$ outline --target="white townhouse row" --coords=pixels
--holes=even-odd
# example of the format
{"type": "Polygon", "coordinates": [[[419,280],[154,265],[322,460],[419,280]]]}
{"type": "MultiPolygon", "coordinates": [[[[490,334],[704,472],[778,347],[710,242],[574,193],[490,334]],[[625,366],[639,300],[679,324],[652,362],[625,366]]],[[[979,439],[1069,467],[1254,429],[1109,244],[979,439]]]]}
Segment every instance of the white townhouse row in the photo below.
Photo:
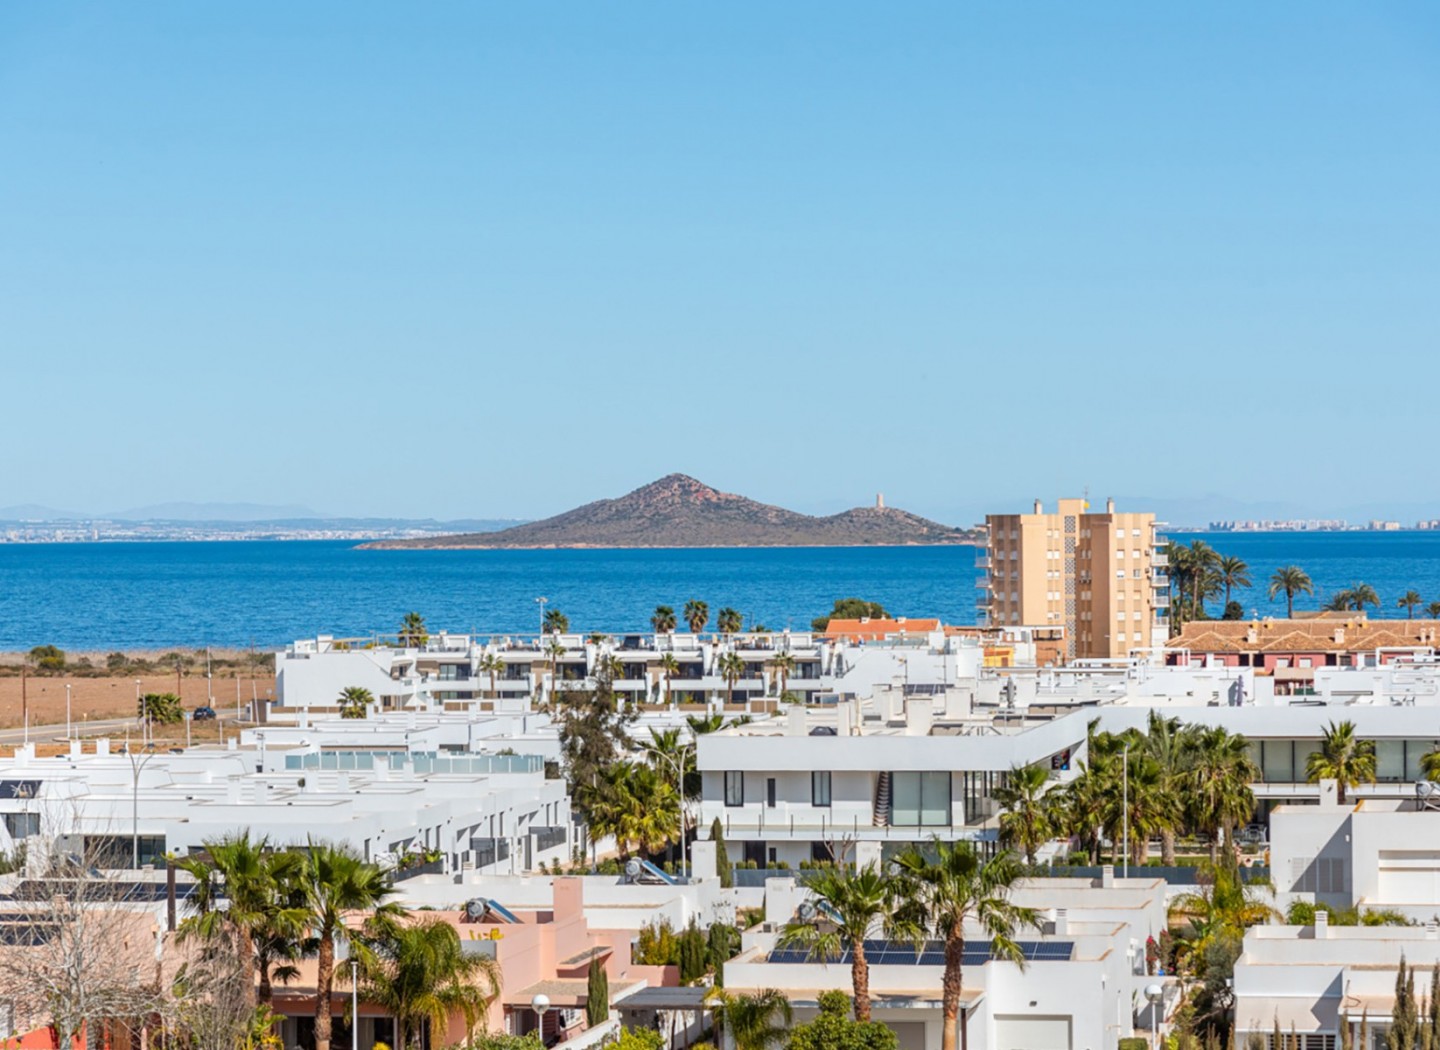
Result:
{"type": "Polygon", "coordinates": [[[0,845],[9,850],[34,836],[104,867],[163,864],[165,855],[200,851],[208,842],[243,831],[279,846],[303,846],[315,840],[347,844],[367,858],[400,867],[400,875],[429,871],[519,871],[570,857],[573,829],[564,781],[547,778],[541,756],[458,753],[413,750],[387,742],[329,746],[321,739],[305,743],[191,749],[178,752],[118,753],[102,738],[88,751],[77,741],[59,758],[37,758],[31,746],[20,747],[14,757],[0,760],[0,845]]]}

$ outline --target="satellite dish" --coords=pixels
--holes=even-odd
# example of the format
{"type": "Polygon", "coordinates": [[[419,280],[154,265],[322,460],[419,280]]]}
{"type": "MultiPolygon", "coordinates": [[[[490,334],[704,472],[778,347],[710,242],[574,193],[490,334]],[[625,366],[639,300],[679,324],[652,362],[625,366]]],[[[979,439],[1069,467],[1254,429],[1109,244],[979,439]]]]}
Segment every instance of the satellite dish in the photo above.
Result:
{"type": "Polygon", "coordinates": [[[814,905],[810,901],[805,901],[800,904],[797,910],[797,915],[800,921],[804,923],[809,923],[815,920],[817,911],[814,905]]]}
{"type": "Polygon", "coordinates": [[[626,862],[624,872],[626,877],[633,880],[639,876],[642,870],[639,860],[631,859],[626,862]]]}
{"type": "Polygon", "coordinates": [[[481,921],[490,909],[490,902],[484,898],[474,898],[466,902],[464,906],[465,917],[472,921],[481,921]]]}
{"type": "Polygon", "coordinates": [[[1416,793],[1422,797],[1428,797],[1434,794],[1437,786],[1433,783],[1428,781],[1421,781],[1416,783],[1416,793]]]}

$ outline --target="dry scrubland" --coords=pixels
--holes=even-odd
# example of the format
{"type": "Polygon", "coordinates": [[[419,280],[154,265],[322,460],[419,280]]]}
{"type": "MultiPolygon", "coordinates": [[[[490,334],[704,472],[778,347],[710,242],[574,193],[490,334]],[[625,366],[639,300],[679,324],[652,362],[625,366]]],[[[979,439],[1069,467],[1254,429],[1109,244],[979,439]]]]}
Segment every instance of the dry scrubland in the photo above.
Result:
{"type": "MultiPolygon", "coordinates": [[[[263,700],[274,690],[273,659],[262,654],[254,658],[246,651],[211,650],[211,680],[206,683],[204,651],[168,650],[125,652],[122,665],[109,653],[66,653],[64,670],[38,670],[32,665],[23,678],[31,725],[63,724],[66,717],[66,684],[71,686],[71,718],[82,731],[86,720],[122,718],[135,715],[136,679],[142,693],[176,693],[187,710],[212,702],[220,716],[234,720],[237,688],[243,703],[256,696],[263,700]],[[178,683],[175,668],[177,652],[183,665],[178,683]]],[[[0,653],[0,728],[22,727],[22,669],[27,653],[0,653]]],[[[171,728],[183,742],[184,725],[171,728]]],[[[210,728],[206,738],[213,738],[216,732],[210,728]]]]}

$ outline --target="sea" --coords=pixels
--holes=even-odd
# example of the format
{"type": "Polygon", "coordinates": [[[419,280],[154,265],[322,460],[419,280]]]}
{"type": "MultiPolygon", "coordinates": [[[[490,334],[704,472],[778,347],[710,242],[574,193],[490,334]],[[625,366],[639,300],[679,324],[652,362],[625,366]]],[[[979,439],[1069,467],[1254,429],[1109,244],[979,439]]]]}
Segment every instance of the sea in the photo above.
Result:
{"type": "MultiPolygon", "coordinates": [[[[878,602],[894,615],[935,616],[957,625],[976,622],[977,574],[975,547],[400,551],[360,549],[351,541],[0,543],[0,652],[53,644],[72,651],[182,647],[274,647],[319,634],[354,637],[394,633],[404,613],[420,611],[430,629],[495,635],[534,633],[543,606],[565,612],[574,631],[645,631],[654,608],[702,598],[713,614],[726,605],[741,611],[747,626],[803,630],[839,598],[856,597],[878,602]]],[[[1277,567],[1295,563],[1311,574],[1318,594],[1297,604],[1312,609],[1330,592],[1362,580],[1378,590],[1385,615],[1401,615],[1395,599],[1413,587],[1427,602],[1440,599],[1440,532],[1402,532],[1170,534],[1181,543],[1200,536],[1221,552],[1246,559],[1257,586],[1235,593],[1249,615],[1284,614],[1283,600],[1268,600],[1263,583],[1277,567]]]]}

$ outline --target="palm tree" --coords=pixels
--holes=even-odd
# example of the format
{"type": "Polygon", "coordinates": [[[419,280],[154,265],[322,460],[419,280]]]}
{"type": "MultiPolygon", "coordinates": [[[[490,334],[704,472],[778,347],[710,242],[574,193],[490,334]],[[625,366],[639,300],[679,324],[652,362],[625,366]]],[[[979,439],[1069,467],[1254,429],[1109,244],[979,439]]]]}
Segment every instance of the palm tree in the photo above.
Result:
{"type": "Polygon", "coordinates": [[[651,744],[646,749],[658,768],[672,773],[676,770],[684,771],[682,782],[675,785],[677,790],[682,790],[686,798],[698,798],[701,788],[700,775],[696,768],[695,744],[682,743],[679,729],[668,729],[661,731],[650,728],[651,744]]]}
{"type": "Polygon", "coordinates": [[[686,602],[683,611],[683,616],[692,634],[699,634],[704,628],[709,618],[708,604],[701,600],[693,599],[686,602]]]}
{"type": "Polygon", "coordinates": [[[1027,864],[1034,865],[1038,848],[1054,838],[1055,830],[1052,819],[1055,807],[1045,799],[1050,783],[1049,771],[1039,764],[1011,769],[1007,783],[993,790],[994,801],[1003,808],[999,821],[1000,842],[1007,848],[1019,850],[1025,857],[1027,864]]]}
{"type": "Polygon", "coordinates": [[[636,852],[649,856],[662,850],[679,834],[678,795],[670,780],[658,770],[647,764],[617,762],[605,768],[600,775],[595,803],[590,806],[590,822],[596,838],[612,835],[623,859],[636,852]]]}
{"type": "Polygon", "coordinates": [[[1220,582],[1224,588],[1224,599],[1227,607],[1231,600],[1232,588],[1249,588],[1252,584],[1248,564],[1238,556],[1219,556],[1217,567],[1220,582]]]}
{"type": "Polygon", "coordinates": [[[1170,916],[1186,919],[1192,931],[1190,955],[1195,958],[1203,958],[1206,947],[1220,939],[1240,939],[1246,929],[1280,917],[1276,910],[1261,899],[1261,892],[1266,889],[1263,883],[1248,883],[1242,880],[1238,870],[1228,865],[1212,866],[1200,875],[1202,888],[1200,892],[1180,895],[1170,905],[1170,916]]]}
{"type": "Polygon", "coordinates": [[[1251,784],[1261,776],[1249,752],[1248,743],[1242,735],[1230,733],[1221,726],[1196,728],[1189,749],[1188,767],[1180,780],[1194,827],[1210,834],[1212,862],[1217,858],[1220,840],[1232,838],[1228,833],[1251,817],[1256,809],[1251,784]]]}
{"type": "Polygon", "coordinates": [[[358,686],[351,686],[342,689],[339,700],[340,715],[341,719],[362,719],[366,718],[369,706],[374,702],[374,696],[368,689],[358,686]]]}
{"type": "Polygon", "coordinates": [[[730,607],[721,609],[717,615],[716,625],[719,632],[724,635],[731,635],[741,631],[743,624],[743,618],[740,612],[730,607]]]}
{"type": "Polygon", "coordinates": [[[824,912],[809,921],[802,920],[788,923],[783,927],[777,943],[781,947],[801,947],[807,949],[811,957],[827,962],[839,958],[847,949],[852,953],[851,972],[855,1019],[863,1023],[870,1021],[869,965],[865,951],[865,941],[887,924],[892,904],[889,882],[872,863],[857,871],[849,866],[814,870],[805,877],[804,884],[824,912]]]}
{"type": "Polygon", "coordinates": [[[468,1034],[482,1018],[490,1001],[500,992],[501,972],[494,957],[464,952],[456,929],[439,919],[412,924],[385,922],[355,940],[361,967],[361,997],[385,1010],[395,1021],[395,1050],[405,1050],[418,1036],[423,1044],[424,1027],[428,1024],[434,1041],[439,1039],[455,1012],[464,1016],[468,1034]]]}
{"type": "Polygon", "coordinates": [[[1427,615],[1432,619],[1440,619],[1440,601],[1431,601],[1426,607],[1427,615]]]}
{"type": "Polygon", "coordinates": [[[1220,559],[1219,554],[1203,540],[1195,539],[1188,545],[1191,600],[1190,607],[1192,618],[1199,618],[1203,612],[1203,600],[1218,589],[1219,579],[1217,569],[1220,559]]]}
{"type": "Polygon", "coordinates": [[[1407,613],[1407,619],[1413,619],[1414,614],[1414,610],[1422,604],[1423,600],[1418,592],[1412,589],[1405,592],[1397,601],[1397,607],[1404,608],[1407,613]]]}
{"type": "Polygon", "coordinates": [[[1356,607],[1353,591],[1347,589],[1343,589],[1333,593],[1321,606],[1322,611],[1333,612],[1353,611],[1356,607]]]}
{"type": "Polygon", "coordinates": [[[788,1034],[793,1016],[789,1000],[781,991],[766,989],[749,994],[733,995],[718,987],[705,994],[706,1001],[714,1015],[717,1031],[728,1031],[736,1050],[766,1050],[779,1042],[788,1034]]]}
{"type": "Polygon", "coordinates": [[[1374,742],[1356,739],[1354,722],[1346,721],[1337,724],[1331,721],[1322,735],[1320,749],[1307,756],[1306,771],[1308,782],[1315,783],[1323,779],[1336,779],[1338,787],[1337,802],[1344,803],[1347,789],[1365,783],[1373,784],[1376,779],[1376,754],[1374,742]]]}
{"type": "Polygon", "coordinates": [[[402,646],[408,648],[423,646],[428,638],[424,617],[419,612],[408,612],[403,618],[399,634],[399,640],[402,646]]]}
{"type": "Polygon", "coordinates": [[[897,907],[892,922],[896,932],[903,931],[918,944],[932,934],[944,943],[944,971],[942,981],[942,1050],[957,1050],[959,1027],[964,1023],[960,1011],[967,920],[975,920],[989,936],[992,957],[1025,965],[1025,956],[1014,938],[1020,927],[1040,927],[1036,910],[1016,905],[1008,897],[1022,871],[1011,853],[1004,851],[983,860],[969,841],[943,842],[937,837],[926,852],[912,844],[895,858],[897,907]]]}
{"type": "Polygon", "coordinates": [[[1420,762],[1420,768],[1425,779],[1434,782],[1440,782],[1440,748],[1435,748],[1422,755],[1420,762]]]}
{"type": "MultiPolygon", "coordinates": [[[[1158,764],[1161,774],[1161,789],[1178,801],[1183,797],[1183,778],[1187,768],[1194,732],[1182,729],[1178,718],[1166,718],[1151,710],[1143,745],[1145,753],[1158,764]]],[[[1172,867],[1175,863],[1175,842],[1181,824],[1178,820],[1160,829],[1162,863],[1172,867]]]]}
{"type": "MultiPolygon", "coordinates": [[[[1161,763],[1145,752],[1143,747],[1132,749],[1123,774],[1122,794],[1116,809],[1128,816],[1128,834],[1130,849],[1130,864],[1142,865],[1148,854],[1149,840],[1168,831],[1173,833],[1181,821],[1182,807],[1161,763]]],[[[1124,836],[1123,825],[1109,828],[1113,840],[1122,840],[1124,836]]]]}
{"type": "Polygon", "coordinates": [[[1356,582],[1348,590],[1353,610],[1363,612],[1368,604],[1378,610],[1381,604],[1377,593],[1374,588],[1364,582],[1356,582]]]}
{"type": "Polygon", "coordinates": [[[783,698],[786,693],[789,675],[794,672],[796,665],[795,657],[787,650],[774,656],[770,662],[778,680],[778,695],[783,698]]]}
{"type": "Polygon", "coordinates": [[[380,867],[364,860],[349,847],[312,843],[303,859],[303,869],[300,875],[311,931],[317,942],[317,994],[314,1035],[316,1050],[329,1050],[332,1021],[335,951],[337,940],[350,937],[342,918],[346,912],[373,910],[380,919],[393,918],[401,914],[399,907],[386,901],[394,893],[380,867]]]}
{"type": "Polygon", "coordinates": [[[672,683],[674,675],[680,671],[680,664],[672,652],[665,652],[658,662],[658,666],[663,675],[666,688],[666,703],[674,703],[672,683]]]}
{"type": "Polygon", "coordinates": [[[1268,597],[1273,600],[1277,595],[1283,593],[1287,602],[1287,618],[1293,619],[1293,603],[1295,595],[1300,594],[1314,595],[1312,579],[1299,567],[1291,565],[1279,568],[1270,578],[1267,591],[1268,597]]]}
{"type": "Polygon", "coordinates": [[[570,628],[568,617],[560,610],[556,608],[549,608],[544,614],[542,622],[542,632],[546,634],[564,634],[569,632],[570,628]]]}
{"type": "Polygon", "coordinates": [[[661,605],[656,607],[654,614],[651,619],[652,628],[658,633],[663,634],[673,632],[677,625],[677,619],[673,608],[666,605],[661,605]]]}
{"type": "Polygon", "coordinates": [[[497,675],[505,670],[505,664],[498,654],[492,653],[486,653],[480,659],[477,666],[479,671],[489,675],[490,683],[490,691],[493,699],[498,697],[497,682],[497,675]]]}
{"type": "Polygon", "coordinates": [[[727,682],[727,704],[733,704],[733,691],[738,679],[743,676],[746,670],[745,662],[737,653],[726,653],[720,657],[717,663],[717,669],[727,682]]]}

